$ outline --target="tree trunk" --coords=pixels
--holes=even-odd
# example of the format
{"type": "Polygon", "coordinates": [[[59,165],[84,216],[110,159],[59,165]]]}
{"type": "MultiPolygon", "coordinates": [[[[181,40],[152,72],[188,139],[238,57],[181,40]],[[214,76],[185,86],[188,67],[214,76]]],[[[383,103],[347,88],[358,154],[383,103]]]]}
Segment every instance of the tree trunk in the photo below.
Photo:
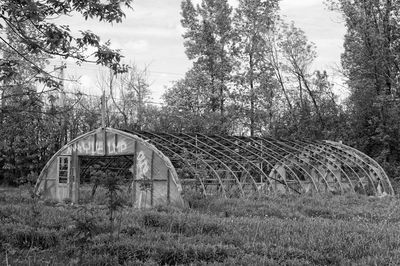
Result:
{"type": "Polygon", "coordinates": [[[315,108],[315,110],[320,121],[321,125],[321,130],[324,130],[325,128],[325,123],[320,112],[320,110],[318,106],[317,102],[308,84],[308,82],[305,77],[303,73],[299,73],[305,87],[312,101],[315,108]]]}
{"type": "Polygon", "coordinates": [[[253,64],[253,57],[251,53],[249,56],[250,77],[250,136],[253,137],[254,137],[255,125],[255,102],[254,87],[253,64]]]}

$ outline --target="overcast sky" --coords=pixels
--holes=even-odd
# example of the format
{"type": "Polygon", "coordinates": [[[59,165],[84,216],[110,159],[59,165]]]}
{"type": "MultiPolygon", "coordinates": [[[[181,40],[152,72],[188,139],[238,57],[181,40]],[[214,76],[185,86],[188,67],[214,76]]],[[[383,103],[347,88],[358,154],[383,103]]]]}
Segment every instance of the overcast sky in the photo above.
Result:
{"type": "MultiPolygon", "coordinates": [[[[191,64],[187,59],[184,51],[182,34],[183,30],[180,24],[180,0],[134,0],[133,5],[133,10],[127,12],[125,20],[120,24],[110,25],[93,21],[84,21],[75,17],[69,18],[62,23],[71,24],[71,31],[89,29],[101,36],[103,40],[110,39],[115,48],[121,49],[127,63],[134,63],[141,68],[147,66],[153,99],[157,102],[164,91],[164,87],[170,85],[173,81],[184,77],[184,73],[190,68],[191,64]]],[[[281,9],[281,15],[288,21],[294,21],[297,26],[304,30],[309,40],[316,44],[318,57],[314,64],[314,69],[324,69],[328,70],[340,64],[340,55],[343,49],[343,38],[345,31],[344,27],[337,15],[327,10],[323,0],[282,0],[280,5],[281,9]]],[[[66,76],[80,77],[81,84],[85,87],[87,93],[96,94],[100,93],[97,80],[100,72],[96,65],[86,64],[79,68],[71,62],[67,62],[66,76]]],[[[233,5],[235,0],[230,1],[233,5]]]]}

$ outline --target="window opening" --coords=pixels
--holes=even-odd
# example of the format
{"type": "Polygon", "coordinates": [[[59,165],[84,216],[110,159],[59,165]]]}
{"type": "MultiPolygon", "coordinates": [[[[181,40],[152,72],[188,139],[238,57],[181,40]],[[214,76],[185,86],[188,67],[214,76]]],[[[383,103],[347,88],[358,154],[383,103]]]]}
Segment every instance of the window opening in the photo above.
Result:
{"type": "Polygon", "coordinates": [[[63,156],[59,157],[59,164],[58,171],[59,183],[68,183],[69,174],[70,170],[69,168],[70,166],[70,158],[68,157],[63,156]]]}

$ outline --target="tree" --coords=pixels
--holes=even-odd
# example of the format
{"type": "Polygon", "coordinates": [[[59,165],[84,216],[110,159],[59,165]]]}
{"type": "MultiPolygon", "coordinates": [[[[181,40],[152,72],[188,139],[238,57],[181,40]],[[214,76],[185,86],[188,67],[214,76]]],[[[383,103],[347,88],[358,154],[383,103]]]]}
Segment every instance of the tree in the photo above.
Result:
{"type": "Polygon", "coordinates": [[[191,0],[186,0],[182,2],[182,18],[181,22],[186,31],[183,35],[185,40],[184,44],[188,58],[194,60],[193,67],[194,71],[202,74],[207,80],[206,88],[209,101],[209,107],[213,113],[219,112],[221,122],[224,123],[224,116],[227,94],[227,85],[229,81],[232,68],[232,59],[229,51],[232,44],[232,19],[231,17],[232,9],[226,0],[203,0],[200,5],[194,6],[191,0]]]}
{"type": "Polygon", "coordinates": [[[268,38],[272,31],[276,18],[276,14],[278,6],[278,1],[274,0],[240,0],[238,8],[236,10],[234,20],[234,30],[236,41],[236,54],[238,61],[236,79],[239,89],[238,96],[243,98],[241,100],[247,103],[251,106],[244,110],[250,121],[250,135],[254,137],[256,125],[263,116],[257,117],[257,110],[263,102],[268,102],[273,90],[271,79],[273,74],[270,62],[268,62],[269,47],[268,38]]]}
{"type": "MultiPolygon", "coordinates": [[[[351,112],[352,132],[350,139],[353,145],[376,158],[380,163],[393,165],[400,159],[399,144],[398,138],[400,130],[400,116],[399,112],[400,100],[399,80],[400,72],[400,58],[398,52],[400,48],[400,16],[399,12],[400,2],[389,0],[366,1],[354,0],[350,1],[336,0],[328,2],[331,8],[342,14],[347,30],[344,42],[344,52],[342,56],[342,64],[351,94],[348,103],[348,108],[351,112]]],[[[392,168],[392,173],[398,175],[399,171],[392,168]]]]}
{"type": "MultiPolygon", "coordinates": [[[[129,124],[128,121],[129,119],[133,121],[133,123],[130,127],[137,130],[142,130],[145,123],[145,119],[146,103],[149,99],[150,93],[149,84],[147,74],[147,68],[141,69],[134,65],[131,65],[127,73],[125,73],[119,76],[119,96],[121,99],[121,106],[116,105],[116,107],[119,111],[124,117],[124,123],[127,128],[129,128],[129,124]]],[[[113,95],[111,92],[111,96],[113,95]]],[[[113,98],[114,104],[115,102],[113,98]]]]}
{"type": "Polygon", "coordinates": [[[142,130],[145,123],[145,115],[148,101],[150,100],[150,87],[147,74],[147,68],[139,69],[136,65],[132,64],[127,68],[127,72],[116,75],[110,71],[106,72],[106,71],[101,72],[98,78],[98,86],[110,98],[105,100],[107,103],[107,126],[118,127],[126,129],[142,130]]]}
{"type": "MultiPolygon", "coordinates": [[[[58,56],[65,59],[70,58],[76,59],[79,62],[94,62],[98,64],[110,67],[116,74],[125,71],[125,66],[120,64],[121,54],[109,47],[109,42],[102,43],[97,35],[89,31],[80,31],[80,37],[76,37],[70,31],[68,25],[58,25],[52,22],[53,17],[66,16],[74,13],[82,15],[85,19],[94,18],[111,23],[117,23],[121,22],[124,15],[123,6],[130,8],[131,0],[107,1],[93,0],[89,1],[75,0],[62,1],[54,0],[48,0],[42,1],[32,0],[22,1],[0,0],[0,29],[8,28],[19,40],[19,46],[23,46],[22,50],[1,35],[0,42],[5,46],[14,51],[31,69],[37,73],[36,80],[41,81],[53,86],[57,85],[57,79],[46,71],[34,61],[29,56],[36,55],[58,56]],[[94,59],[90,59],[86,52],[89,47],[93,47],[96,51],[93,53],[94,59]]],[[[0,62],[0,82],[16,74],[21,70],[20,61],[4,58],[0,62]]]]}
{"type": "Polygon", "coordinates": [[[0,180],[4,179],[5,175],[8,182],[16,184],[18,179],[30,175],[32,171],[38,172],[48,158],[52,154],[68,139],[68,129],[70,139],[80,132],[78,128],[69,125],[77,116],[71,115],[68,120],[59,118],[67,112],[73,113],[73,109],[79,101],[80,96],[65,99],[66,105],[61,107],[56,104],[57,100],[56,95],[44,94],[62,89],[61,78],[45,71],[46,60],[52,57],[73,58],[79,63],[86,62],[91,62],[110,67],[115,74],[126,70],[126,66],[119,63],[122,57],[118,51],[110,49],[108,42],[102,43],[97,35],[88,31],[82,31],[79,36],[71,32],[68,26],[55,24],[53,18],[77,14],[81,14],[85,19],[94,18],[108,22],[120,22],[124,16],[123,7],[130,7],[131,0],[111,1],[102,1],[98,0],[86,1],[72,0],[68,1],[46,0],[42,1],[32,0],[22,1],[0,0],[0,30],[6,34],[0,34],[0,47],[1,51],[0,70],[0,180]],[[93,54],[87,54],[88,48],[94,49],[93,54]],[[39,85],[43,86],[42,90],[39,85]]]}
{"type": "Polygon", "coordinates": [[[315,97],[309,80],[310,74],[309,75],[310,66],[316,57],[315,45],[307,40],[307,38],[302,30],[298,28],[292,23],[289,25],[282,23],[282,40],[277,44],[279,45],[283,55],[287,62],[286,66],[288,71],[292,73],[295,77],[297,79],[299,91],[300,104],[302,111],[307,110],[308,106],[306,106],[304,89],[310,98],[316,114],[319,120],[320,126],[320,130],[323,131],[325,126],[318,104],[315,97]]]}
{"type": "MultiPolygon", "coordinates": [[[[20,39],[7,26],[4,37],[13,45],[15,50],[0,44],[4,60],[16,62],[22,67],[20,71],[12,75],[7,75],[3,77],[2,84],[0,88],[1,97],[0,120],[0,168],[1,170],[0,179],[5,178],[7,183],[12,184],[18,184],[19,181],[13,177],[17,176],[22,177],[27,176],[32,172],[38,172],[40,153],[37,152],[37,145],[39,141],[39,135],[35,134],[41,122],[42,100],[40,94],[36,94],[36,88],[33,79],[35,75],[34,71],[28,67],[26,62],[20,59],[16,51],[23,51],[24,46],[20,44],[20,39]]],[[[26,55],[39,66],[44,66],[45,60],[41,56],[35,55],[26,55]]]]}
{"type": "Polygon", "coordinates": [[[207,84],[208,84],[207,76],[192,69],[186,73],[185,78],[184,78],[176,82],[164,93],[163,97],[166,104],[165,112],[163,113],[164,121],[167,127],[165,130],[176,132],[194,132],[214,134],[218,132],[225,134],[232,130],[232,124],[234,121],[232,109],[232,104],[226,105],[225,108],[224,120],[222,121],[219,113],[212,112],[210,109],[207,84]]]}

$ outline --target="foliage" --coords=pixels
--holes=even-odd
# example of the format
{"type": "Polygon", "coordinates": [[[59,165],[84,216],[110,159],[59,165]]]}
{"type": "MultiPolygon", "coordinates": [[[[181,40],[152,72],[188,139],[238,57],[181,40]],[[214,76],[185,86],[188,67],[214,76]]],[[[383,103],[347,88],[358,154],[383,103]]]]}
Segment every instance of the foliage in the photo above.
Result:
{"type": "MultiPolygon", "coordinates": [[[[113,239],[114,232],[115,228],[115,221],[117,212],[123,208],[126,203],[121,195],[122,189],[121,184],[123,181],[122,177],[118,175],[119,174],[110,170],[106,169],[105,171],[99,170],[95,171],[92,174],[96,180],[96,186],[98,185],[103,186],[106,190],[106,196],[107,202],[106,204],[107,208],[107,212],[109,223],[110,238],[113,239]]],[[[91,221],[92,226],[93,224],[93,228],[88,228],[94,230],[95,226],[95,223],[93,223],[94,218],[92,217],[87,218],[91,221]]],[[[87,230],[88,233],[92,234],[91,230],[87,230]]],[[[95,189],[92,195],[94,195],[95,189]]],[[[119,230],[118,233],[119,236],[119,230]]],[[[88,238],[88,236],[85,237],[88,238]]]]}
{"type": "Polygon", "coordinates": [[[73,222],[74,220],[73,231],[73,243],[79,248],[80,252],[78,256],[78,260],[77,263],[81,263],[83,261],[83,257],[85,249],[92,243],[93,237],[101,232],[101,228],[98,225],[97,218],[92,210],[87,208],[86,206],[81,206],[78,210],[72,217],[73,222]]]}
{"type": "MultiPolygon", "coordinates": [[[[103,1],[82,1],[78,0],[68,1],[27,1],[19,2],[2,0],[0,6],[0,29],[8,28],[17,36],[24,51],[15,48],[15,44],[11,43],[7,40],[1,37],[2,44],[15,51],[23,61],[29,65],[31,69],[37,72],[36,80],[49,82],[49,78],[54,83],[51,76],[33,61],[24,54],[35,55],[41,54],[66,58],[73,58],[81,62],[88,61],[88,57],[85,53],[90,46],[96,49],[93,55],[97,64],[108,66],[116,73],[124,71],[124,67],[119,64],[121,56],[118,52],[109,48],[109,43],[101,43],[99,37],[95,34],[89,31],[80,31],[81,37],[76,37],[71,33],[68,25],[59,25],[53,22],[52,19],[59,16],[67,16],[73,13],[82,15],[86,19],[96,19],[110,23],[117,23],[121,22],[124,15],[122,7],[130,7],[131,1],[129,0],[101,2],[103,1]]],[[[4,58],[1,62],[2,70],[1,80],[17,74],[19,67],[19,61],[4,58]]]]}
{"type": "Polygon", "coordinates": [[[342,64],[351,94],[348,101],[348,105],[351,127],[349,143],[371,155],[381,163],[397,178],[398,169],[395,165],[399,159],[398,138],[400,117],[398,112],[399,108],[399,58],[396,51],[399,47],[399,1],[344,1],[338,0],[336,1],[327,1],[332,9],[341,13],[343,17],[347,31],[344,42],[344,52],[342,56],[342,64]]]}
{"type": "Polygon", "coordinates": [[[236,8],[229,7],[228,2],[203,1],[196,7],[191,0],[182,1],[182,25],[185,30],[184,35],[187,58],[193,61],[193,66],[182,79],[173,84],[164,95],[166,106],[163,113],[164,119],[164,130],[179,132],[199,132],[212,134],[263,135],[282,137],[336,138],[341,139],[345,125],[344,109],[338,104],[337,97],[333,92],[333,86],[326,71],[311,71],[311,66],[316,56],[316,46],[308,40],[304,32],[293,24],[287,24],[278,17],[279,1],[241,0],[236,8]]]}
{"type": "Polygon", "coordinates": [[[119,52],[110,48],[110,42],[103,43],[97,35],[88,31],[81,31],[80,36],[70,30],[68,25],[59,25],[64,16],[81,15],[86,19],[96,19],[110,23],[120,23],[124,16],[124,8],[130,8],[131,0],[115,1],[18,1],[1,0],[0,5],[0,29],[4,33],[0,38],[0,47],[2,54],[0,61],[0,115],[0,182],[12,185],[18,185],[25,182],[31,176],[38,175],[45,162],[62,146],[67,142],[88,129],[97,128],[99,124],[96,103],[90,103],[78,93],[72,97],[68,97],[63,90],[62,79],[46,71],[46,66],[49,58],[60,57],[64,59],[73,58],[79,63],[86,62],[93,62],[110,68],[115,73],[125,72],[127,67],[120,63],[122,56],[119,52]],[[88,50],[92,50],[93,54],[88,54],[88,50]],[[80,108],[75,107],[79,102],[80,108]]]}
{"type": "Polygon", "coordinates": [[[195,7],[191,0],[186,0],[181,3],[182,11],[182,18],[181,22],[186,31],[183,35],[185,40],[184,44],[188,58],[194,61],[193,70],[202,81],[204,86],[203,102],[197,102],[197,105],[204,105],[206,111],[214,113],[219,112],[220,117],[220,121],[223,125],[227,96],[227,84],[230,80],[230,73],[232,70],[232,58],[230,55],[233,35],[232,30],[231,17],[232,9],[226,0],[217,1],[211,0],[203,0],[200,4],[195,7]]]}
{"type": "Polygon", "coordinates": [[[147,115],[148,104],[145,104],[149,101],[150,95],[149,84],[147,76],[147,69],[140,69],[135,65],[131,64],[127,72],[114,76],[112,72],[110,72],[108,80],[103,80],[102,89],[105,91],[109,89],[110,91],[111,104],[115,109],[116,113],[107,114],[107,118],[110,122],[109,125],[116,128],[119,127],[127,130],[131,129],[140,130],[148,126],[146,113],[147,115]]]}
{"type": "Polygon", "coordinates": [[[245,120],[250,120],[244,122],[250,129],[250,135],[255,136],[256,126],[259,125],[258,132],[261,132],[262,119],[267,115],[263,107],[272,108],[272,100],[276,84],[273,77],[274,73],[271,64],[267,59],[270,52],[269,37],[273,31],[277,18],[277,14],[278,2],[274,0],[267,1],[253,0],[241,0],[236,10],[233,22],[235,38],[235,46],[234,50],[236,62],[234,78],[235,79],[234,98],[235,102],[240,102],[242,115],[245,120]]]}

